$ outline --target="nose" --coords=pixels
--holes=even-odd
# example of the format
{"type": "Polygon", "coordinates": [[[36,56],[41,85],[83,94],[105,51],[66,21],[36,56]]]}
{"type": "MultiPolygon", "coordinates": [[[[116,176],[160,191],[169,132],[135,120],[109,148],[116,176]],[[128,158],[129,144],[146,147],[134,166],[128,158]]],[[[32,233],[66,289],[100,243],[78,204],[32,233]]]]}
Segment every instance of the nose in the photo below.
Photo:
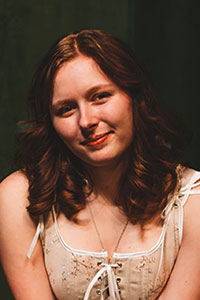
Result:
{"type": "Polygon", "coordinates": [[[97,116],[95,110],[92,106],[91,103],[87,103],[79,107],[79,125],[82,131],[86,133],[89,132],[90,132],[96,128],[98,124],[98,121],[97,116]]]}

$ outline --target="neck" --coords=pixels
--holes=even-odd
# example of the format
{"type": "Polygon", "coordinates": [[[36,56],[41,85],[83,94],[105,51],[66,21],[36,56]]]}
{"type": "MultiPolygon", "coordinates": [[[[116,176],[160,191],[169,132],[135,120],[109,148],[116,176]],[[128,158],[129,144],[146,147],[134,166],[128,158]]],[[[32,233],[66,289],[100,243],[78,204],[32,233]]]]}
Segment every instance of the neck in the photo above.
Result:
{"type": "Polygon", "coordinates": [[[98,167],[88,166],[87,168],[90,174],[93,181],[94,186],[94,190],[95,196],[103,200],[101,201],[107,202],[111,204],[113,204],[117,198],[119,191],[120,181],[123,175],[126,168],[126,162],[122,161],[119,162],[111,165],[110,165],[98,167]]]}

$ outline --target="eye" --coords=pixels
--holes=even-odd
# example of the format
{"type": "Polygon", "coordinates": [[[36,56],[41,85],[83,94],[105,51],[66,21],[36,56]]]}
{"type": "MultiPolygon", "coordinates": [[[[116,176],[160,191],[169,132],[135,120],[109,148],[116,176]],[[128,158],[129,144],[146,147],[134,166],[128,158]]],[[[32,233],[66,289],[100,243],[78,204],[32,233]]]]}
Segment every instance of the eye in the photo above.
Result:
{"type": "Polygon", "coordinates": [[[96,100],[102,100],[111,96],[112,95],[108,92],[101,92],[99,93],[94,95],[93,99],[96,100]]]}
{"type": "Polygon", "coordinates": [[[60,117],[64,116],[63,117],[67,116],[67,117],[71,115],[74,111],[76,109],[76,105],[72,104],[67,104],[69,105],[65,105],[59,108],[55,111],[56,116],[62,116],[60,117]]]}

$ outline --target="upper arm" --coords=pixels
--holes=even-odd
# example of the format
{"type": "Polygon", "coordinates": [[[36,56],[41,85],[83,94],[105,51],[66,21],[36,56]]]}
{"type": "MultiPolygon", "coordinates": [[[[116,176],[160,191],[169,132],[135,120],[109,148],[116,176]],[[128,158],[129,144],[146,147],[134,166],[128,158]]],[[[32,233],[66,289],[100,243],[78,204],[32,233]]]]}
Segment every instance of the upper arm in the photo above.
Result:
{"type": "MultiPolygon", "coordinates": [[[[181,300],[200,300],[200,194],[196,194],[194,195],[190,195],[184,207],[184,217],[183,238],[182,242],[175,266],[173,270],[168,283],[162,294],[158,299],[161,300],[174,300],[172,299],[181,300]]],[[[199,187],[195,188],[199,190],[199,187]]]]}
{"type": "Polygon", "coordinates": [[[30,260],[27,257],[27,252],[35,233],[36,227],[34,223],[29,216],[26,208],[28,204],[27,195],[28,197],[28,183],[26,177],[19,171],[12,174],[1,183],[0,188],[0,257],[3,268],[9,284],[16,299],[22,300],[25,299],[36,299],[47,300],[54,299],[53,295],[51,291],[44,265],[41,245],[39,241],[38,241],[34,252],[30,260]]]}

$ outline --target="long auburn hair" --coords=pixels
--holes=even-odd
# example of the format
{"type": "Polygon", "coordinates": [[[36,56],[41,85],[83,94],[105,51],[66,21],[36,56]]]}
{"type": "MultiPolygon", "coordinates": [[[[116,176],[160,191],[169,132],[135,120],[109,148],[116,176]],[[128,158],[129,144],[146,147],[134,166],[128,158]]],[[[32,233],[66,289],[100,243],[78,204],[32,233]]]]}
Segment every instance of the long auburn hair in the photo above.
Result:
{"type": "Polygon", "coordinates": [[[29,181],[29,198],[30,204],[27,209],[32,217],[47,213],[51,210],[53,204],[56,203],[61,211],[65,213],[68,219],[76,221],[76,214],[86,206],[85,178],[89,183],[90,193],[93,188],[93,182],[83,165],[82,161],[73,155],[57,134],[52,124],[50,111],[53,92],[55,74],[63,64],[73,59],[79,55],[84,55],[92,58],[106,75],[110,79],[121,89],[127,93],[132,99],[134,136],[131,147],[131,153],[125,175],[121,180],[119,191],[119,199],[116,204],[123,210],[133,224],[146,222],[164,208],[168,200],[168,196],[175,191],[177,184],[177,169],[183,150],[183,144],[180,134],[171,119],[164,113],[156,100],[149,80],[131,49],[118,39],[110,34],[99,30],[84,30],[78,33],[65,36],[55,43],[43,60],[33,79],[28,100],[30,119],[25,122],[25,130],[19,134],[19,144],[18,165],[26,175],[29,181]]]}

